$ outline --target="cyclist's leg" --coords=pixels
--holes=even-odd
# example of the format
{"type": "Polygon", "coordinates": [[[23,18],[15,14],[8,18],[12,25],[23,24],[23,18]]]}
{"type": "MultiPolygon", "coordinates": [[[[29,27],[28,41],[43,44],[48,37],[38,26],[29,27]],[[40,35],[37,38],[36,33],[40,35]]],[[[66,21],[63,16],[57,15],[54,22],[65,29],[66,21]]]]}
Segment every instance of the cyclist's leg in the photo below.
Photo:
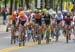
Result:
{"type": "Polygon", "coordinates": [[[67,31],[66,42],[67,44],[69,41],[69,31],[67,31]]]}
{"type": "Polygon", "coordinates": [[[22,39],[23,47],[25,44],[25,36],[23,31],[22,33],[22,39]]]}
{"type": "Polygon", "coordinates": [[[66,43],[70,42],[69,41],[69,30],[67,25],[66,34],[66,43]]]}
{"type": "Polygon", "coordinates": [[[13,40],[15,44],[15,34],[13,24],[11,27],[11,45],[13,40]]]}
{"type": "Polygon", "coordinates": [[[25,30],[23,25],[22,28],[22,30],[21,34],[22,32],[21,37],[21,42],[23,45],[24,47],[25,43],[25,30]]]}
{"type": "Polygon", "coordinates": [[[68,36],[68,39],[71,40],[71,32],[72,34],[71,30],[70,28],[68,34],[69,32],[68,36]]]}
{"type": "Polygon", "coordinates": [[[21,46],[21,37],[22,31],[21,33],[22,29],[20,23],[19,25],[19,46],[21,46]]]}
{"type": "Polygon", "coordinates": [[[41,34],[38,34],[38,44],[41,44],[41,34]]]}
{"type": "Polygon", "coordinates": [[[17,36],[16,35],[17,31],[16,33],[16,26],[14,26],[14,43],[16,43],[17,36]]]}

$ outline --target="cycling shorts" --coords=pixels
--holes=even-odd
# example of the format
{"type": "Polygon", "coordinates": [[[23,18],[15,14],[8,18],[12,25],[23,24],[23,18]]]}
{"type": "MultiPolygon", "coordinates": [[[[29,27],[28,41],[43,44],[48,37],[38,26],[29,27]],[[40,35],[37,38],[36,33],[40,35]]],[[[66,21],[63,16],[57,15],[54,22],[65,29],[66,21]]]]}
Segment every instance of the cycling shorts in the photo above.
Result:
{"type": "Polygon", "coordinates": [[[27,21],[21,21],[20,19],[19,25],[20,23],[23,27],[26,22],[27,21]]]}

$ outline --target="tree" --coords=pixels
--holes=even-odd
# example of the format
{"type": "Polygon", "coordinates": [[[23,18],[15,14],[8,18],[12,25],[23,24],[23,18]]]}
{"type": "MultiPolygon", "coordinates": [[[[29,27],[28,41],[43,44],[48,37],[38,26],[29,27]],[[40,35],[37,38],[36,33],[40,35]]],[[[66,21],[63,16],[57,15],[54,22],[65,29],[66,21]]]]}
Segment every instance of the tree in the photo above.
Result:
{"type": "Polygon", "coordinates": [[[15,0],[13,1],[14,5],[14,10],[17,10],[17,0],[15,0]]]}
{"type": "MultiPolygon", "coordinates": [[[[1,11],[1,3],[0,5],[0,13],[1,11]]],[[[0,0],[0,4],[1,2],[1,0],[0,0]]]]}
{"type": "Polygon", "coordinates": [[[72,1],[73,0],[55,0],[55,4],[57,7],[58,8],[59,7],[61,11],[63,7],[63,2],[67,2],[68,3],[72,1]]]}
{"type": "Polygon", "coordinates": [[[10,0],[10,14],[12,14],[13,4],[13,0],[10,0]]]}
{"type": "MultiPolygon", "coordinates": [[[[33,0],[29,0],[25,0],[26,6],[28,10],[30,8],[30,4],[31,4],[33,0]]],[[[35,1],[37,0],[34,0],[35,1]]]]}
{"type": "Polygon", "coordinates": [[[1,1],[5,8],[7,7],[7,5],[10,0],[1,0],[1,1]]]}

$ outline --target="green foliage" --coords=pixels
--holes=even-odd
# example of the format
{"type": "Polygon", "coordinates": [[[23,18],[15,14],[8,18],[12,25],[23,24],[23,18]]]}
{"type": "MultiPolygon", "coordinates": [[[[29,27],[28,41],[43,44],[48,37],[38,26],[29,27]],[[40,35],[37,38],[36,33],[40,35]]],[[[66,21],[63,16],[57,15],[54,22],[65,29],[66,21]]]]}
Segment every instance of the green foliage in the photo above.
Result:
{"type": "Polygon", "coordinates": [[[18,4],[21,4],[21,0],[16,0],[18,4]]]}
{"type": "Polygon", "coordinates": [[[32,2],[34,0],[29,0],[29,2],[32,2]]]}
{"type": "MultiPolygon", "coordinates": [[[[5,4],[5,0],[3,0],[0,2],[4,5],[5,4]]],[[[10,1],[11,0],[7,0],[6,3],[8,4],[10,1]]]]}

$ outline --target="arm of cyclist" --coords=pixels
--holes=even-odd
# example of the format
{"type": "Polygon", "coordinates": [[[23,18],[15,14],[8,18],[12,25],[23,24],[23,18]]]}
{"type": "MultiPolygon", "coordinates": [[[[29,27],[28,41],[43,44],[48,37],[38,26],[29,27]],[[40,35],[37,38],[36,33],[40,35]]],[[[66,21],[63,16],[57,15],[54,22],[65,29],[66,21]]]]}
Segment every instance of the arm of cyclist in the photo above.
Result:
{"type": "Polygon", "coordinates": [[[27,22],[28,22],[28,18],[26,14],[24,17],[25,17],[26,21],[27,22]]]}
{"type": "Polygon", "coordinates": [[[8,23],[8,24],[12,24],[13,16],[10,16],[8,23]]]}

